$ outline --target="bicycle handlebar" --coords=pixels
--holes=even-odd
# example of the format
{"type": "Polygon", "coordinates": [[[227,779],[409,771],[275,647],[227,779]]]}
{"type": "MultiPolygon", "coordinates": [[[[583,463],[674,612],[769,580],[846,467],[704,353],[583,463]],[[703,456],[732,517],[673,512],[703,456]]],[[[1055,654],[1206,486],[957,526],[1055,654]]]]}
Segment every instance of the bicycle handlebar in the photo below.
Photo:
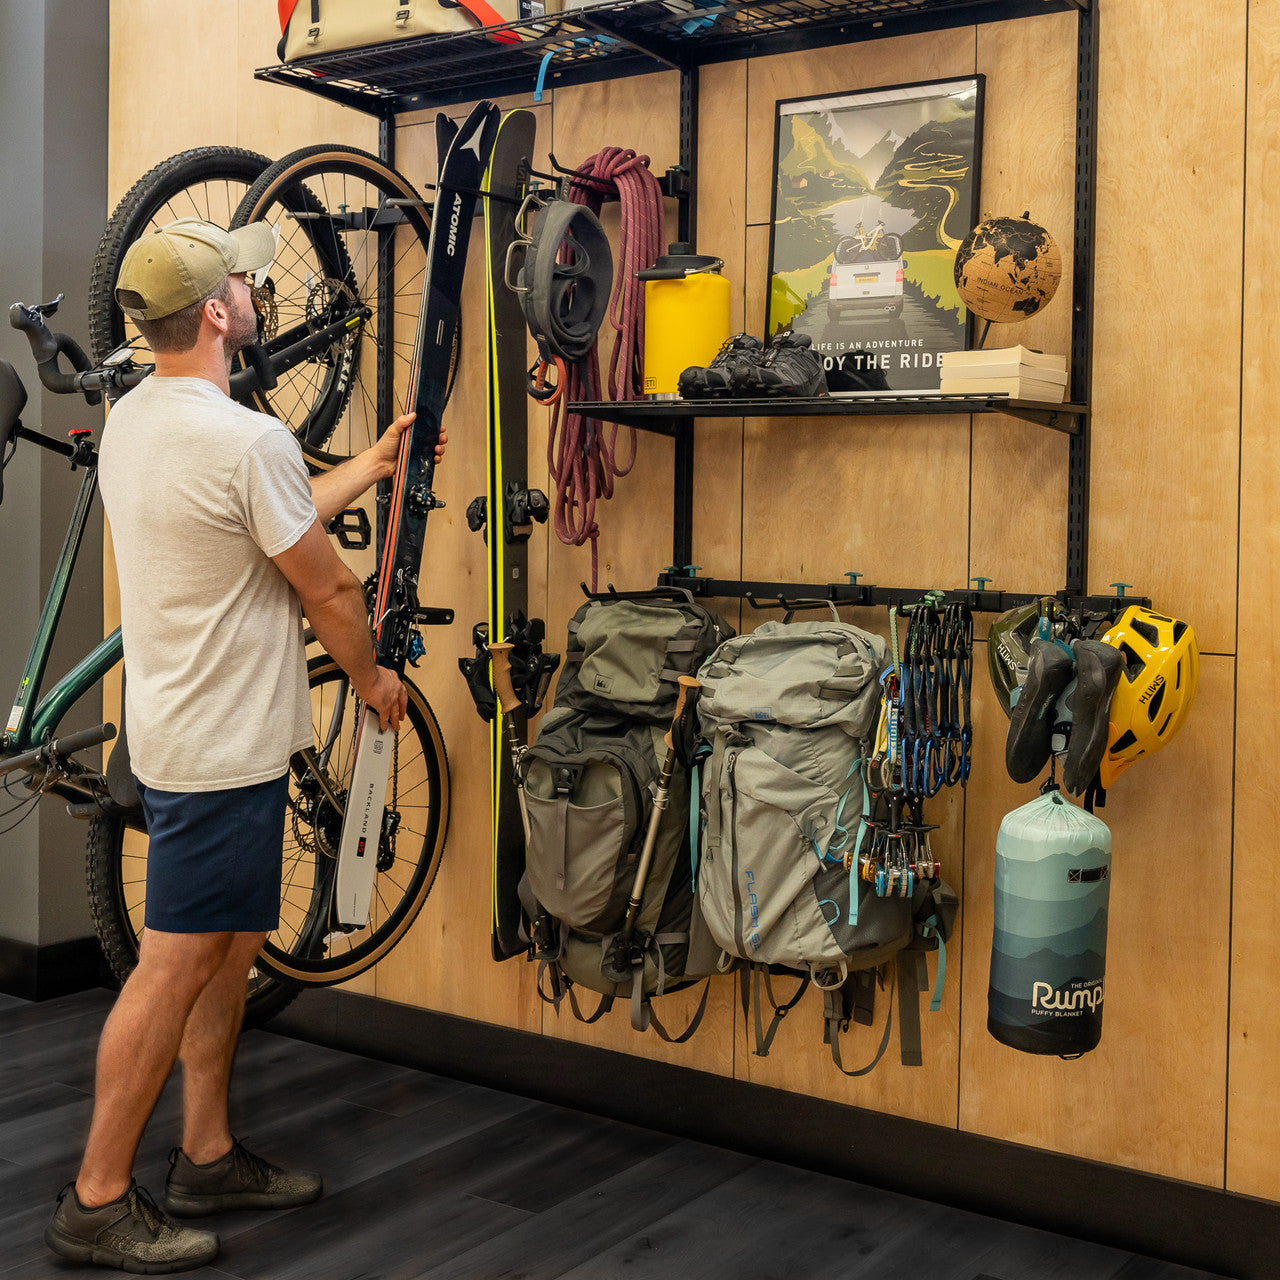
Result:
{"type": "MultiPolygon", "coordinates": [[[[96,373],[94,364],[76,341],[68,335],[51,331],[44,322],[45,309],[16,303],[9,308],[10,325],[25,333],[30,344],[41,382],[49,390],[58,394],[82,393],[90,406],[100,405],[102,397],[102,376],[96,373]],[[60,366],[61,355],[66,355],[76,373],[67,373],[60,366]]],[[[56,302],[51,307],[56,309],[56,302]]]]}

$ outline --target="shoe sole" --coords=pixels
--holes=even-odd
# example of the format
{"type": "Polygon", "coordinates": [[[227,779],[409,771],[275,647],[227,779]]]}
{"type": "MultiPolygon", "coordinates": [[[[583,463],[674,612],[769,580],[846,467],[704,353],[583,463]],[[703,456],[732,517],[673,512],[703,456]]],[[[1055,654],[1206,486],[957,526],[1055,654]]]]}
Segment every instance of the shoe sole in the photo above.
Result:
{"type": "Polygon", "coordinates": [[[278,1193],[237,1192],[218,1195],[185,1195],[166,1191],[161,1205],[167,1213],[176,1218],[198,1218],[237,1209],[259,1209],[266,1210],[294,1208],[315,1202],[322,1195],[323,1186],[311,1192],[300,1192],[289,1195],[278,1193]]]}
{"type": "Polygon", "coordinates": [[[137,1274],[168,1274],[195,1269],[208,1264],[217,1256],[219,1250],[216,1240],[209,1252],[172,1262],[149,1262],[131,1257],[116,1249],[77,1239],[59,1231],[51,1224],[44,1233],[44,1242],[56,1254],[74,1262],[95,1264],[137,1274]]]}
{"type": "Polygon", "coordinates": [[[1074,648],[1077,666],[1077,685],[1067,700],[1072,716],[1072,729],[1063,771],[1063,786],[1070,794],[1081,795],[1097,771],[1106,749],[1109,704],[1120,677],[1122,663],[1118,652],[1111,670],[1106,669],[1096,650],[1077,644],[1074,648]]]}
{"type": "Polygon", "coordinates": [[[1012,780],[1019,783],[1033,782],[1049,761],[1054,711],[1057,701],[1072,677],[1075,662],[1052,641],[1042,641],[1035,644],[1028,666],[1028,673],[1012,715],[1006,745],[1006,769],[1012,780]]]}

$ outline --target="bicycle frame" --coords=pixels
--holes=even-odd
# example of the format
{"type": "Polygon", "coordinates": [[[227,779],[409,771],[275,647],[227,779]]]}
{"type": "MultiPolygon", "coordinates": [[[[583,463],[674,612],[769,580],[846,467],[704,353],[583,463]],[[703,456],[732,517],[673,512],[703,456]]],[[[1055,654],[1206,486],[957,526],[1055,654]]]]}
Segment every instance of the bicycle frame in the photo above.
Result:
{"type": "Polygon", "coordinates": [[[40,693],[52,645],[59,622],[97,488],[96,460],[87,465],[68,531],[53,576],[2,741],[2,755],[13,755],[38,747],[50,738],[68,709],[87,692],[123,657],[120,628],[112,632],[55,684],[42,699],[40,693]]]}

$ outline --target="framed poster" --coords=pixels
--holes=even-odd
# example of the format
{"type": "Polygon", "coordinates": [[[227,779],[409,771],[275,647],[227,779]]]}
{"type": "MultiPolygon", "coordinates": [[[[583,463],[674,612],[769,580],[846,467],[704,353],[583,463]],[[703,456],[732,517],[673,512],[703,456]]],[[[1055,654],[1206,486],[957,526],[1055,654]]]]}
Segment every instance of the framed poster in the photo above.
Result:
{"type": "Polygon", "coordinates": [[[976,222],[983,77],[976,76],[777,103],[767,331],[770,337],[785,326],[809,335],[826,368],[829,390],[835,394],[938,389],[940,354],[968,346],[969,317],[953,283],[956,251],[976,222]]]}

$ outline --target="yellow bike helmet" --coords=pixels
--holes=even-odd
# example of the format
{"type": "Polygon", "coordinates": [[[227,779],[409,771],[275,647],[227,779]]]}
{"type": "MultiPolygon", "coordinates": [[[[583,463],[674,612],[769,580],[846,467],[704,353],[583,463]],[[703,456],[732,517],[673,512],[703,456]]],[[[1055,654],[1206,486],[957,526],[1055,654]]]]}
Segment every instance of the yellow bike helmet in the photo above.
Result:
{"type": "Polygon", "coordinates": [[[1187,717],[1198,683],[1199,651],[1191,625],[1138,606],[1129,606],[1102,639],[1119,650],[1125,663],[1108,712],[1108,745],[1099,767],[1101,786],[1106,788],[1139,757],[1156,752],[1174,736],[1187,717]]]}

